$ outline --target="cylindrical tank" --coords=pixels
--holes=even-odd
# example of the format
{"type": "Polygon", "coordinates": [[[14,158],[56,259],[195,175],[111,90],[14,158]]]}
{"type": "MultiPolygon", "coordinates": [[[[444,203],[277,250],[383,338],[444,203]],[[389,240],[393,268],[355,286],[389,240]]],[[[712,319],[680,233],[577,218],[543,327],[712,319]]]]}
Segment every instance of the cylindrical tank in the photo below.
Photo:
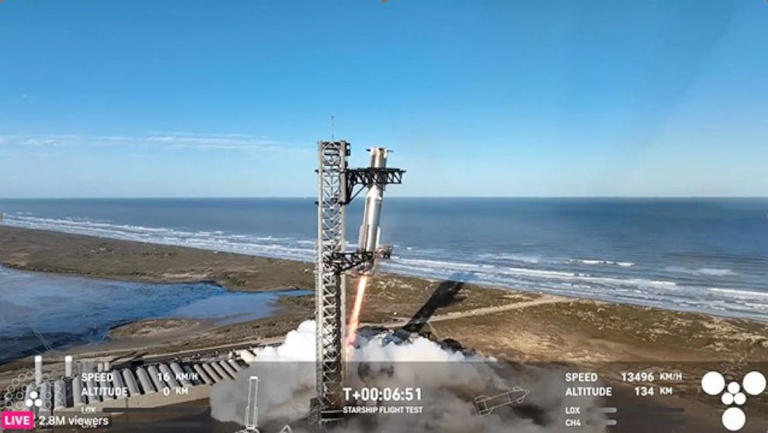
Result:
{"type": "Polygon", "coordinates": [[[213,385],[214,383],[210,376],[209,375],[204,369],[202,365],[198,364],[194,364],[193,367],[198,376],[201,381],[208,385],[213,385]]]}
{"type": "Polygon", "coordinates": [[[249,364],[255,362],[257,358],[251,351],[247,349],[242,349],[244,350],[237,350],[236,353],[243,361],[249,364]]]}
{"type": "MultiPolygon", "coordinates": [[[[113,386],[111,382],[104,377],[105,380],[98,381],[99,386],[102,400],[105,401],[110,400],[115,398],[115,391],[113,386]]],[[[111,372],[108,373],[112,374],[111,372]]]]}
{"type": "Polygon", "coordinates": [[[244,368],[239,365],[236,360],[232,359],[228,359],[227,362],[233,367],[236,372],[241,370],[244,368]]]}
{"type": "Polygon", "coordinates": [[[222,368],[220,364],[216,362],[212,362],[210,365],[222,380],[226,380],[231,379],[233,378],[222,368]]]}
{"type": "Polygon", "coordinates": [[[120,399],[127,397],[126,386],[121,373],[122,372],[114,370],[116,371],[112,371],[113,378],[112,379],[112,386],[114,394],[114,398],[120,399]]]}
{"type": "Polygon", "coordinates": [[[34,358],[35,372],[35,384],[39,386],[42,382],[42,356],[38,355],[37,354],[34,358]]]}
{"type": "Polygon", "coordinates": [[[143,392],[144,394],[148,394],[156,392],[156,389],[147,372],[143,367],[138,367],[136,370],[137,376],[143,392]]]}
{"type": "Polygon", "coordinates": [[[73,358],[71,355],[67,355],[66,357],[65,355],[65,377],[72,377],[73,375],[73,358]]]}
{"type": "Polygon", "coordinates": [[[66,394],[66,385],[64,379],[59,379],[54,382],[54,390],[53,394],[54,402],[54,409],[58,410],[66,408],[67,401],[66,394]]]}
{"type": "Polygon", "coordinates": [[[87,400],[88,404],[102,401],[98,394],[98,388],[96,383],[93,378],[90,378],[86,381],[85,386],[87,390],[87,400]]]}
{"type": "Polygon", "coordinates": [[[222,378],[214,368],[209,364],[203,364],[202,367],[207,374],[208,372],[208,374],[214,383],[218,382],[223,379],[222,378]]]}
{"type": "Polygon", "coordinates": [[[83,384],[80,377],[74,377],[72,383],[72,387],[73,405],[78,406],[87,403],[87,399],[82,395],[83,389],[83,384]]]}
{"type": "Polygon", "coordinates": [[[32,393],[37,391],[37,388],[35,384],[33,384],[29,383],[26,387],[25,392],[25,406],[29,407],[31,411],[34,407],[34,399],[32,398],[33,394],[32,393]]]}
{"type": "Polygon", "coordinates": [[[134,375],[132,371],[125,367],[122,371],[122,375],[126,386],[131,397],[135,396],[140,395],[139,387],[134,375]]]}
{"type": "Polygon", "coordinates": [[[176,379],[174,374],[171,370],[168,365],[164,364],[160,364],[159,369],[163,376],[163,380],[172,388],[177,388],[181,386],[176,379]]]}
{"type": "Polygon", "coordinates": [[[235,378],[237,373],[235,369],[225,360],[223,360],[219,362],[219,363],[224,370],[234,379],[235,378]]]}
{"type": "Polygon", "coordinates": [[[186,363],[181,366],[187,377],[192,386],[196,386],[201,384],[204,382],[200,378],[198,373],[194,370],[191,364],[186,363]]]}
{"type": "Polygon", "coordinates": [[[51,383],[47,381],[43,381],[39,387],[39,396],[38,398],[42,401],[42,405],[38,408],[38,414],[44,416],[49,416],[52,414],[53,404],[53,395],[51,383]]]}
{"type": "Polygon", "coordinates": [[[173,362],[169,365],[176,379],[180,382],[182,386],[186,386],[187,387],[192,385],[186,377],[185,373],[181,367],[177,362],[173,362]]]}
{"type": "Polygon", "coordinates": [[[159,371],[155,365],[150,365],[147,369],[148,374],[157,392],[163,391],[161,390],[166,387],[165,382],[162,381],[160,377],[161,376],[159,371]]]}

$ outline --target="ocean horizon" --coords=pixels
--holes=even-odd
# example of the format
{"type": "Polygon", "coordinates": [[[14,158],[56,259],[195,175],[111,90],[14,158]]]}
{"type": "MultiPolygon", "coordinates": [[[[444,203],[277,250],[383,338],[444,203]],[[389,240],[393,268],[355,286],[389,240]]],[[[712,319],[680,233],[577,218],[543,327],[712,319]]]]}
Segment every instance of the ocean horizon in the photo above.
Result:
{"type": "MultiPolygon", "coordinates": [[[[768,198],[653,197],[400,197],[385,199],[382,220],[382,242],[394,246],[393,259],[381,265],[383,271],[434,279],[452,279],[540,293],[546,293],[768,321],[768,198]]],[[[316,231],[315,198],[155,198],[0,199],[1,224],[136,241],[184,246],[303,261],[313,260],[316,231]]],[[[353,249],[361,216],[361,202],[353,202],[347,214],[347,239],[353,249]]]]}

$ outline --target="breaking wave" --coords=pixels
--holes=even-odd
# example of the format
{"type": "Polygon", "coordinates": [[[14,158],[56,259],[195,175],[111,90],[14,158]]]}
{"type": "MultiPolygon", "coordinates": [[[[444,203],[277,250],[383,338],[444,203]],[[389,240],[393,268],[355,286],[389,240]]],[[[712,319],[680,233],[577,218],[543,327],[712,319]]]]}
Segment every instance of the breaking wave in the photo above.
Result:
{"type": "Polygon", "coordinates": [[[691,269],[680,267],[676,267],[672,266],[664,268],[666,271],[673,272],[695,275],[712,276],[723,276],[736,275],[736,273],[729,269],[705,268],[691,269]]]}
{"type": "Polygon", "coordinates": [[[5,225],[70,233],[124,240],[180,246],[229,252],[305,261],[312,261],[314,252],[314,242],[284,237],[265,236],[227,233],[223,231],[187,231],[168,228],[147,227],[138,225],[115,224],[72,218],[60,219],[35,217],[26,215],[7,215],[3,221],[5,225]]]}
{"type": "Polygon", "coordinates": [[[723,288],[710,288],[709,290],[714,292],[725,293],[733,295],[740,297],[753,298],[768,298],[768,292],[761,292],[757,291],[743,290],[723,288]]]}
{"type": "Polygon", "coordinates": [[[635,263],[631,262],[618,261],[597,259],[573,259],[569,261],[572,263],[578,263],[588,265],[610,265],[626,267],[631,267],[635,265],[635,263]]]}
{"type": "MultiPolygon", "coordinates": [[[[765,312],[768,308],[768,293],[749,290],[753,287],[738,285],[738,273],[722,268],[689,268],[669,266],[662,269],[653,269],[634,262],[613,259],[541,257],[535,254],[470,252],[458,252],[427,248],[415,245],[401,246],[395,245],[395,256],[381,266],[383,271],[438,280],[449,279],[473,282],[528,291],[579,297],[689,311],[767,320],[765,312]],[[733,289],[722,289],[711,286],[728,284],[733,289]]],[[[76,218],[41,218],[24,213],[6,214],[2,224],[19,227],[48,230],[117,239],[188,247],[310,262],[314,259],[314,241],[310,239],[213,231],[193,231],[161,227],[120,224],[76,218]]]]}

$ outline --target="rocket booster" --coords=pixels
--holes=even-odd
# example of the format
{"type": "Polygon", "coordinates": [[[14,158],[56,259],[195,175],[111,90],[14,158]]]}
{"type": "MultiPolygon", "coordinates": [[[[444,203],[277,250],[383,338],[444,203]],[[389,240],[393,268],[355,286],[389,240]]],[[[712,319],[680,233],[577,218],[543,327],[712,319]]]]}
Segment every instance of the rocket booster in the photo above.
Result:
{"type": "MultiPolygon", "coordinates": [[[[381,207],[385,185],[375,183],[368,186],[368,191],[366,195],[365,200],[362,224],[360,228],[358,249],[362,251],[375,252],[379,245],[380,239],[380,219],[381,207]]],[[[374,147],[370,149],[371,159],[370,168],[385,168],[387,159],[388,151],[382,147],[374,147]]]]}

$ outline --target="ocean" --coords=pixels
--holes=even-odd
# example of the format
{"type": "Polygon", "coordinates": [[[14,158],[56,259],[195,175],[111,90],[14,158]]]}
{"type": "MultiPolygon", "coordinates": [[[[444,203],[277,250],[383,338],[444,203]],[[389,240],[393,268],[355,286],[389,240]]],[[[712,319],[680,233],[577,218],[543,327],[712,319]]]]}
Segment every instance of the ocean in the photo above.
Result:
{"type": "MultiPolygon", "coordinates": [[[[383,203],[382,242],[394,246],[393,258],[381,267],[385,271],[437,279],[454,279],[528,291],[548,293],[736,317],[768,320],[768,199],[711,199],[399,198],[389,197],[383,203]]],[[[0,200],[1,224],[114,238],[176,245],[306,261],[312,261],[316,234],[316,209],[313,198],[259,199],[70,199],[0,200]]],[[[356,240],[362,208],[358,200],[347,212],[347,235],[351,248],[356,240]]]]}

